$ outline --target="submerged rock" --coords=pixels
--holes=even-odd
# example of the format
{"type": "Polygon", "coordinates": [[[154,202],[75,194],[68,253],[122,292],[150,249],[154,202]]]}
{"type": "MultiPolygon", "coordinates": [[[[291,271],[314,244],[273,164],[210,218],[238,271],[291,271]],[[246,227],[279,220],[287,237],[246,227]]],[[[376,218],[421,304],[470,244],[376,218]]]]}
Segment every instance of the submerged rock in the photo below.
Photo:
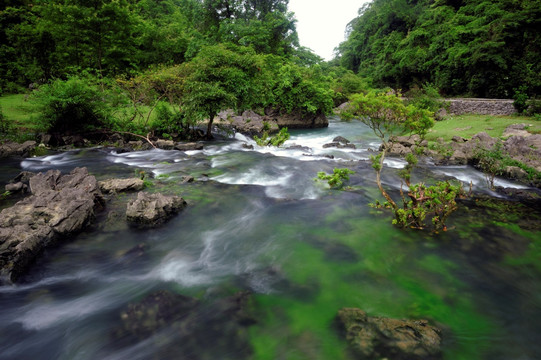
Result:
{"type": "Polygon", "coordinates": [[[126,216],[128,221],[142,227],[152,227],[164,223],[186,206],[186,202],[180,196],[165,196],[159,193],[153,194],[143,192],[139,192],[136,199],[128,203],[126,212],[126,216]]]}
{"type": "Polygon", "coordinates": [[[437,328],[429,325],[426,320],[402,320],[379,317],[369,317],[364,311],[354,308],[344,308],[339,311],[336,319],[340,329],[345,337],[354,353],[361,359],[379,359],[386,358],[396,360],[418,360],[441,359],[442,355],[441,348],[441,331],[437,328]]]}
{"type": "Polygon", "coordinates": [[[204,303],[195,298],[189,297],[164,290],[160,290],[149,295],[139,302],[128,305],[126,309],[121,312],[120,317],[121,324],[113,333],[114,346],[129,346],[144,340],[146,349],[155,359],[239,359],[246,358],[251,354],[251,350],[247,331],[248,327],[256,323],[250,313],[250,292],[240,292],[232,296],[215,300],[208,303],[204,303]]]}
{"type": "Polygon", "coordinates": [[[144,185],[143,179],[135,178],[129,178],[127,179],[110,179],[102,181],[98,183],[100,190],[105,193],[110,193],[130,191],[139,191],[143,189],[144,185]]]}
{"type": "Polygon", "coordinates": [[[117,336],[127,334],[139,339],[143,339],[149,336],[167,326],[183,318],[198,305],[198,300],[178,294],[172,293],[168,291],[159,291],[146,296],[140,303],[130,304],[120,315],[122,326],[116,333],[117,336]]]}
{"type": "Polygon", "coordinates": [[[13,206],[3,210],[0,214],[0,284],[13,283],[26,271],[28,267],[45,248],[68,236],[81,230],[90,223],[94,216],[94,208],[102,203],[101,193],[94,176],[89,175],[86,168],[77,168],[67,175],[63,175],[57,170],[51,170],[46,173],[40,173],[30,178],[29,183],[32,195],[18,202],[13,206]]]}

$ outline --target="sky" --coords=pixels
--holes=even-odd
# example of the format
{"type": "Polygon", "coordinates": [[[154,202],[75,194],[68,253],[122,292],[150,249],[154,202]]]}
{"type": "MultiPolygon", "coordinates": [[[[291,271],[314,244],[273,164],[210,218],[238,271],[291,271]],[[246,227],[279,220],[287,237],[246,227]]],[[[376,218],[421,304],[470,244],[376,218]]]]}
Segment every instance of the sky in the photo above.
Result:
{"type": "Polygon", "coordinates": [[[333,57],[333,51],[344,39],[346,25],[357,16],[358,10],[368,0],[289,0],[289,11],[294,12],[297,20],[296,26],[301,46],[307,47],[326,60],[331,60],[333,57]]]}

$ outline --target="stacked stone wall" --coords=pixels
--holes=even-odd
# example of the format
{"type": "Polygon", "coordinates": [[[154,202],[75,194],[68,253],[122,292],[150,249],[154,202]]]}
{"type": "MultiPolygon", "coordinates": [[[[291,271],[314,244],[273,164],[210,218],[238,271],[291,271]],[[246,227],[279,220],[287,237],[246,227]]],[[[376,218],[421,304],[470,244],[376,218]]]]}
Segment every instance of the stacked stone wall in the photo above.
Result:
{"type": "Polygon", "coordinates": [[[454,115],[470,114],[489,115],[511,115],[517,112],[513,105],[513,100],[501,99],[449,99],[445,101],[449,104],[448,113],[454,115]]]}

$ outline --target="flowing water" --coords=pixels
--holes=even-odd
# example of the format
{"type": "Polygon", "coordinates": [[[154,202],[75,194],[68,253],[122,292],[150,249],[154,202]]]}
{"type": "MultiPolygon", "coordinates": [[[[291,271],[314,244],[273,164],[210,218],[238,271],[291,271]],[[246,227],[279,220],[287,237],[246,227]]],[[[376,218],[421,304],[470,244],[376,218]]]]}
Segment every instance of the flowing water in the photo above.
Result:
{"type": "MultiPolygon", "coordinates": [[[[2,181],[7,181],[21,170],[40,171],[57,168],[65,172],[82,165],[98,178],[130,177],[142,171],[155,179],[150,191],[181,195],[190,203],[184,211],[160,228],[143,230],[128,227],[122,219],[126,201],[134,195],[122,194],[109,201],[107,212],[98,215],[95,225],[43,254],[19,285],[0,287],[0,359],[350,359],[346,344],[336,330],[333,319],[341,307],[359,307],[372,316],[425,319],[444,328],[444,359],[541,359],[541,255],[540,233],[527,225],[539,218],[506,217],[503,210],[467,202],[451,217],[447,233],[433,235],[421,231],[397,229],[390,224],[391,214],[374,210],[367,205],[379,196],[368,158],[379,143],[361,122],[341,122],[333,118],[327,129],[294,131],[284,147],[301,146],[290,149],[262,148],[241,135],[207,144],[204,150],[183,152],[157,150],[119,154],[110,149],[85,149],[2,163],[2,181]],[[251,291],[249,306],[256,322],[237,331],[240,340],[232,340],[231,332],[204,326],[206,316],[200,316],[203,330],[183,336],[174,326],[163,325],[158,333],[129,341],[118,335],[124,310],[158,290],[194,297],[209,305],[240,291],[251,291]],[[334,167],[348,167],[356,172],[349,181],[353,191],[329,190],[323,183],[314,180],[318,171],[332,172],[334,167]],[[357,150],[322,147],[340,134],[356,144],[357,150]],[[187,174],[196,177],[196,182],[183,184],[180,179],[187,174]],[[135,248],[141,256],[129,257],[135,248]],[[248,150],[243,144],[255,146],[248,150]]],[[[474,192],[497,196],[486,188],[484,176],[469,166],[440,167],[424,162],[413,177],[430,181],[451,178],[473,183],[474,192]]],[[[396,171],[405,164],[399,159],[387,159],[383,182],[395,195],[401,184],[396,171]]],[[[516,187],[520,185],[498,179],[500,185],[516,187]]]]}

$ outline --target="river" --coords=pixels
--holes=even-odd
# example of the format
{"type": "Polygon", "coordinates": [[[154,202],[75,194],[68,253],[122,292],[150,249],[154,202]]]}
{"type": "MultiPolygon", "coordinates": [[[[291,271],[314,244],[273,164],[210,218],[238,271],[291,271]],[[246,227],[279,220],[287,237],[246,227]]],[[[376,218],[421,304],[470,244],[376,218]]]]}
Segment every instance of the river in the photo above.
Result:
{"type": "MultiPolygon", "coordinates": [[[[157,229],[143,230],[127,227],[121,215],[130,194],[122,194],[109,201],[109,213],[98,214],[96,224],[43,254],[18,285],[0,287],[0,359],[130,359],[351,359],[345,341],[339,337],[333,322],[339,308],[357,306],[373,316],[426,319],[444,329],[444,359],[541,359],[541,277],[540,234],[518,218],[505,219],[500,210],[476,204],[461,204],[448,221],[449,231],[439,234],[392,227],[390,214],[372,209],[367,204],[380,198],[368,158],[379,144],[368,128],[358,121],[344,122],[331,118],[329,128],[295,131],[282,149],[260,147],[241,134],[206,144],[204,150],[183,152],[159,150],[122,153],[103,148],[76,150],[2,163],[1,179],[5,182],[22,170],[35,171],[58,169],[66,172],[85,165],[99,180],[114,177],[131,177],[143,170],[155,184],[148,190],[180,195],[190,204],[181,214],[157,229]],[[123,312],[149,294],[162,290],[197,298],[212,311],[214,303],[239,291],[251,291],[250,309],[256,321],[238,331],[241,340],[229,340],[232,333],[203,327],[195,333],[180,332],[165,324],[157,335],[126,341],[119,334],[123,312]],[[319,171],[331,172],[334,167],[347,167],[355,171],[350,180],[353,191],[333,191],[314,179],[319,171]],[[350,140],[358,149],[323,148],[338,134],[350,140]],[[183,184],[180,180],[187,174],[196,177],[196,182],[183,184]],[[141,248],[140,256],[126,257],[141,248]],[[296,144],[306,148],[285,149],[296,144]]],[[[468,166],[441,167],[424,161],[414,173],[413,181],[455,178],[473,184],[474,193],[497,196],[487,188],[483,174],[468,166]]],[[[396,173],[405,163],[392,157],[386,161],[383,177],[384,185],[396,195],[401,183],[396,173]]],[[[497,185],[518,187],[522,185],[498,179],[497,185]]]]}

